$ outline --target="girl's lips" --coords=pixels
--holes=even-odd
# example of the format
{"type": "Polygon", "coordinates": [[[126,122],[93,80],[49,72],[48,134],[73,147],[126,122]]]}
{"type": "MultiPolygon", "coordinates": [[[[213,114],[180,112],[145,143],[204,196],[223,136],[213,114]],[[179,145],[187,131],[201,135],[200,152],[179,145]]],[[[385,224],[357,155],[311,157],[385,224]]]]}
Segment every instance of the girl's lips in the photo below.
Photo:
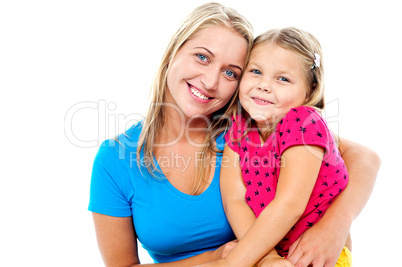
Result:
{"type": "Polygon", "coordinates": [[[259,105],[268,105],[273,104],[273,103],[267,100],[261,98],[255,97],[251,97],[251,100],[252,98],[254,102],[259,105]]]}

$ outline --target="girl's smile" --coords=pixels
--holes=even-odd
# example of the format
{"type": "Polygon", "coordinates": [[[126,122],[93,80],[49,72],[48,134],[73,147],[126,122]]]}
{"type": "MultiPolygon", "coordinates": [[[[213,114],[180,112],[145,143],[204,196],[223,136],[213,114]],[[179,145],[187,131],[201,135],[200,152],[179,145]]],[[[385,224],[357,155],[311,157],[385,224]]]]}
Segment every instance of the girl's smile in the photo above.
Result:
{"type": "Polygon", "coordinates": [[[291,108],[305,104],[307,90],[305,77],[301,67],[300,58],[293,52],[273,44],[258,44],[252,51],[249,64],[246,69],[240,84],[240,91],[239,95],[242,106],[257,123],[267,123],[271,124],[280,120],[291,108]]]}
{"type": "Polygon", "coordinates": [[[257,105],[268,105],[273,104],[273,103],[269,101],[262,98],[256,97],[251,97],[257,105]]]}

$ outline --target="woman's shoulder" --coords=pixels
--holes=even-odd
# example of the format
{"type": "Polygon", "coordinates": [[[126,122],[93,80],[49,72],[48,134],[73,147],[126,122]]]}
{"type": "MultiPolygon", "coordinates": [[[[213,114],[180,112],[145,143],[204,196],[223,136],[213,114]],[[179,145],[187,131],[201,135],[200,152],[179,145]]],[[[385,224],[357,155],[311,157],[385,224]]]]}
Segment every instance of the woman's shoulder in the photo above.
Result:
{"type": "Polygon", "coordinates": [[[103,158],[105,157],[110,158],[110,157],[114,158],[117,156],[119,159],[126,158],[127,154],[134,153],[137,151],[139,137],[142,129],[142,121],[136,123],[124,132],[112,138],[103,141],[98,150],[97,157],[103,158]]]}

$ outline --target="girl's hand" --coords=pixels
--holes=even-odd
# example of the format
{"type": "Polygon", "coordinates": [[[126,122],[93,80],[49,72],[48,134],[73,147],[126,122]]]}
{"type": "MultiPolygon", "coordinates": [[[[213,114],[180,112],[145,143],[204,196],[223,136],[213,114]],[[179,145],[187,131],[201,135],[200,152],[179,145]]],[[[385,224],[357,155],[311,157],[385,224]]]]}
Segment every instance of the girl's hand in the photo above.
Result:
{"type": "Polygon", "coordinates": [[[283,258],[277,254],[276,255],[268,254],[255,265],[258,267],[294,267],[294,266],[290,261],[283,258]]]}
{"type": "Polygon", "coordinates": [[[229,254],[236,245],[238,242],[238,240],[236,240],[228,242],[217,249],[212,253],[212,259],[213,261],[223,259],[229,254]]]}

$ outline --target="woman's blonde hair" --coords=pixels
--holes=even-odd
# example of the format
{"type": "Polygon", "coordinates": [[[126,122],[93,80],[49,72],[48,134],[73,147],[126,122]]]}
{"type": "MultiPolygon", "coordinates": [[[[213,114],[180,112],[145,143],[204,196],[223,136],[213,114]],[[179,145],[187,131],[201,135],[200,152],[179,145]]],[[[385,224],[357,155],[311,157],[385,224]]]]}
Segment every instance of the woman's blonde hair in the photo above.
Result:
{"type": "MultiPolygon", "coordinates": [[[[186,41],[191,39],[195,34],[201,30],[211,26],[223,26],[232,29],[244,37],[248,45],[247,58],[248,58],[254,39],[252,26],[243,16],[233,9],[224,6],[218,3],[210,3],[199,6],[195,9],[187,16],[178,30],[172,37],[166,49],[159,67],[155,76],[151,90],[152,95],[151,100],[151,104],[145,118],[142,123],[143,127],[138,141],[137,154],[137,163],[140,167],[140,155],[141,151],[149,163],[147,166],[148,171],[156,177],[157,169],[154,160],[154,154],[153,149],[157,133],[161,131],[165,121],[165,117],[163,104],[165,100],[167,89],[167,78],[168,68],[178,51],[186,41]]],[[[225,106],[211,115],[207,133],[204,141],[204,145],[200,157],[200,164],[197,168],[197,175],[194,187],[193,194],[200,194],[201,185],[205,175],[209,169],[207,165],[207,156],[218,151],[215,141],[218,135],[228,128],[228,120],[224,118],[229,115],[226,111],[236,102],[238,90],[225,106]]]]}
{"type": "Polygon", "coordinates": [[[306,95],[306,101],[304,105],[316,108],[321,113],[325,106],[324,91],[324,69],[321,45],[317,39],[310,33],[294,27],[288,27],[286,28],[269,30],[266,32],[256,37],[253,47],[263,44],[274,44],[291,51],[300,57],[302,68],[306,78],[306,86],[307,90],[306,95]],[[315,62],[317,53],[319,64],[315,62]]]}

